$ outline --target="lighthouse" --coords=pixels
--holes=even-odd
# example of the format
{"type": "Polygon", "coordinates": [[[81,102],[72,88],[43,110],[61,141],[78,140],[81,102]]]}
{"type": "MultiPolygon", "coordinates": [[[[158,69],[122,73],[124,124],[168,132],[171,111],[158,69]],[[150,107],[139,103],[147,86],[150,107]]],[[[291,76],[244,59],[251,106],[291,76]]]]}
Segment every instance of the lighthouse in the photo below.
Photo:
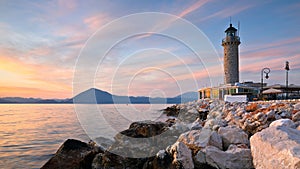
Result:
{"type": "Polygon", "coordinates": [[[225,76],[224,78],[225,84],[234,84],[237,82],[239,82],[239,51],[240,39],[238,35],[237,34],[237,29],[232,26],[232,24],[230,24],[230,25],[225,31],[226,36],[222,41],[222,45],[224,48],[224,70],[225,76]]]}

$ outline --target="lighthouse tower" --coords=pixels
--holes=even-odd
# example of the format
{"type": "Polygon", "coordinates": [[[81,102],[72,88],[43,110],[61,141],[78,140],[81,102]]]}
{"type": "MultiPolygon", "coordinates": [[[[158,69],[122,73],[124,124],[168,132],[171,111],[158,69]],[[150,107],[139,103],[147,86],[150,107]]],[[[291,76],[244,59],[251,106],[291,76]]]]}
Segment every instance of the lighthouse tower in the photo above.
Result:
{"type": "Polygon", "coordinates": [[[237,82],[239,82],[239,49],[238,47],[240,43],[240,39],[238,35],[237,34],[237,29],[232,26],[232,24],[230,24],[230,26],[225,30],[226,36],[222,41],[222,45],[224,48],[224,66],[225,80],[225,84],[233,84],[237,82]]]}

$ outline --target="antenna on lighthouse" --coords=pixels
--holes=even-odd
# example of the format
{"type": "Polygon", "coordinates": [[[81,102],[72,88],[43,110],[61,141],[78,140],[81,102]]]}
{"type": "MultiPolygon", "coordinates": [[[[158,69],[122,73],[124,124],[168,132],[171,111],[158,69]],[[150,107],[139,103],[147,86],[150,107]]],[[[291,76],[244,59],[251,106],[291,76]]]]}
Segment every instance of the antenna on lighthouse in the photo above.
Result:
{"type": "Polygon", "coordinates": [[[240,27],[240,21],[238,21],[238,35],[239,37],[240,27]]]}
{"type": "Polygon", "coordinates": [[[230,25],[231,23],[231,15],[230,17],[230,25]]]}

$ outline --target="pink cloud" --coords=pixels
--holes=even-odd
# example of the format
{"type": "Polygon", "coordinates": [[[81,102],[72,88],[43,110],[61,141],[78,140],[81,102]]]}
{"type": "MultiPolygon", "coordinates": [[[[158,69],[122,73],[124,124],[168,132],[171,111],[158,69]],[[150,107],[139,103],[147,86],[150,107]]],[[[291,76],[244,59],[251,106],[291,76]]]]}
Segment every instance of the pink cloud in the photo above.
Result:
{"type": "Polygon", "coordinates": [[[183,17],[196,10],[199,8],[200,8],[210,1],[211,0],[200,0],[198,1],[184,10],[177,16],[182,17],[183,17]]]}
{"type": "Polygon", "coordinates": [[[268,43],[260,44],[256,44],[251,46],[247,46],[243,52],[248,52],[260,50],[265,49],[278,47],[282,47],[288,45],[298,43],[300,43],[300,37],[295,37],[293,38],[285,39],[281,39],[278,41],[268,43]]]}
{"type": "Polygon", "coordinates": [[[108,20],[108,17],[104,14],[96,14],[98,15],[94,15],[84,19],[84,21],[83,21],[87,26],[90,30],[94,32],[95,31],[105,24],[108,20]]]}
{"type": "Polygon", "coordinates": [[[199,19],[199,22],[203,22],[203,21],[217,17],[224,18],[228,18],[229,16],[233,16],[252,7],[255,5],[253,4],[242,5],[238,4],[234,4],[232,5],[228,8],[226,8],[220,11],[199,19]]]}

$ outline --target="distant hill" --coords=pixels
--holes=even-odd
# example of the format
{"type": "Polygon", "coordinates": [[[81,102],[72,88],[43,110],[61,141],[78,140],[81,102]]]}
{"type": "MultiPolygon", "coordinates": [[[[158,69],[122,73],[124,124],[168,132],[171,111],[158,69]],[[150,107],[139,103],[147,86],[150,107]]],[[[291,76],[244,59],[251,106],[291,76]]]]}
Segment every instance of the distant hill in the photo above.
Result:
{"type": "Polygon", "coordinates": [[[70,99],[50,99],[32,98],[12,97],[8,97],[0,98],[0,103],[32,103],[32,104],[36,103],[45,104],[66,104],[70,103],[93,104],[151,104],[158,104],[162,103],[175,104],[187,102],[197,100],[198,98],[197,92],[188,92],[178,96],[171,98],[154,98],[143,96],[133,97],[135,96],[123,96],[113,95],[108,92],[94,88],[92,88],[82,92],[70,99]]]}
{"type": "Polygon", "coordinates": [[[3,97],[5,98],[0,98],[0,103],[48,103],[55,104],[53,103],[57,104],[72,103],[72,99],[47,99],[35,98],[31,98],[15,97],[3,97]]]}
{"type": "Polygon", "coordinates": [[[197,92],[188,92],[178,96],[171,98],[152,98],[144,96],[135,97],[131,96],[123,96],[113,95],[105,91],[100,90],[95,88],[91,88],[91,89],[85,91],[77,95],[73,98],[73,102],[76,103],[87,103],[91,104],[95,103],[100,104],[131,104],[143,104],[158,103],[156,104],[162,103],[175,104],[197,100],[198,98],[197,92]]]}

